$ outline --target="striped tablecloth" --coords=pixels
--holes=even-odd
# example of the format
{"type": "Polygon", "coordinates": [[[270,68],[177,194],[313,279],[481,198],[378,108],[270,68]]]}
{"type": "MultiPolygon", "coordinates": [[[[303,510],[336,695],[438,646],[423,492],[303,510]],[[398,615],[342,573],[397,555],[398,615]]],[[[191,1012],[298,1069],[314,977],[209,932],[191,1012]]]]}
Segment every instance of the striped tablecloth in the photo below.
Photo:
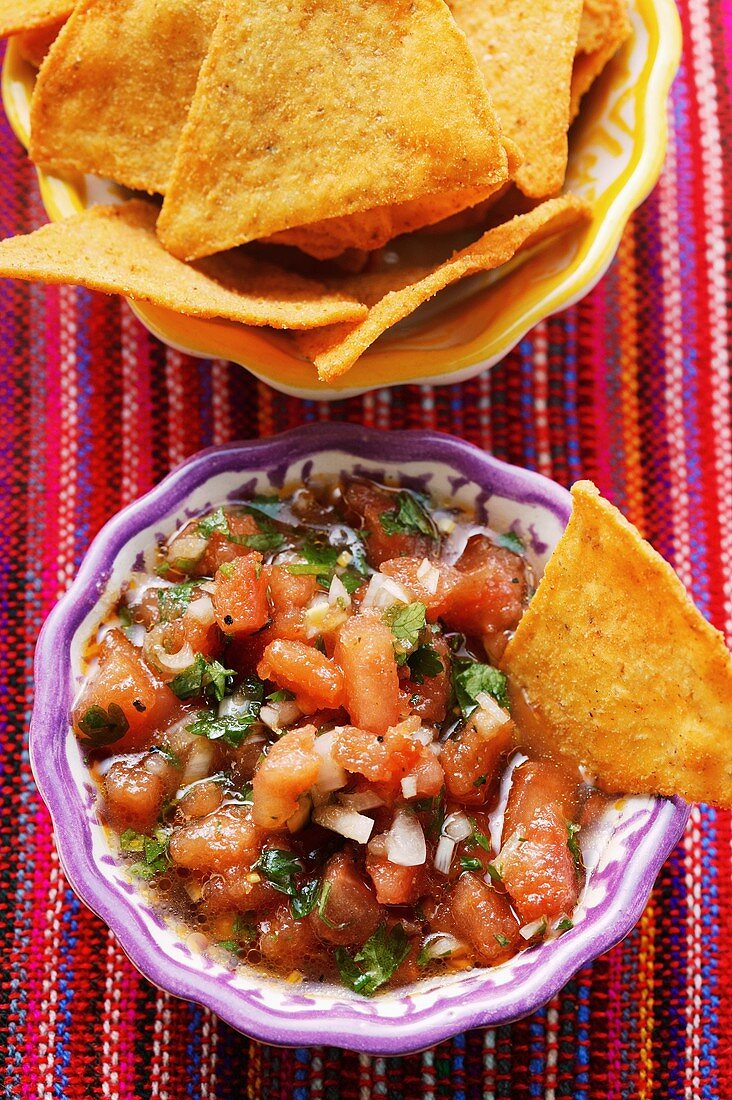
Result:
{"type": "MultiPolygon", "coordinates": [[[[729,814],[696,807],[683,841],[666,865],[639,925],[625,942],[582,971],[544,1010],[511,1027],[472,1032],[420,1055],[386,1061],[323,1048],[281,1050],[247,1041],[204,1010],[161,994],[135,971],[105,927],[74,897],[58,865],[49,818],[34,788],[25,744],[33,695],[32,652],[43,618],[69,583],[92,536],[106,519],[194,450],[213,442],[264,435],[313,419],[338,419],[386,427],[437,427],[568,484],[583,475],[593,478],[674,564],[704,614],[732,634],[732,482],[728,310],[732,285],[729,254],[732,196],[729,149],[732,138],[732,3],[728,0],[682,0],[685,51],[670,110],[670,147],[664,178],[627,229],[616,261],[597,289],[581,304],[538,328],[493,372],[461,386],[384,391],[338,404],[303,403],[276,395],[230,364],[195,361],[165,349],[145,332],[121,303],[88,292],[0,282],[0,732],[3,812],[0,822],[0,922],[4,939],[0,1009],[6,1098],[248,1097],[252,1100],[349,1100],[434,1098],[732,1098],[732,916],[729,814]]],[[[26,231],[45,221],[33,171],[4,121],[0,122],[0,236],[26,231]]]]}

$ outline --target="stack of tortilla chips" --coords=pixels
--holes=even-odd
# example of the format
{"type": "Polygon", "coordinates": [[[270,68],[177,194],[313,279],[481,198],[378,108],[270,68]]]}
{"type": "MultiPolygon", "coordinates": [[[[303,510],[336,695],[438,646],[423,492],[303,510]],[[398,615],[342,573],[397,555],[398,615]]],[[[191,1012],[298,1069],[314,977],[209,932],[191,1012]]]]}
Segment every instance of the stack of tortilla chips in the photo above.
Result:
{"type": "Polygon", "coordinates": [[[291,0],[287,5],[254,0],[0,0],[0,34],[17,35],[21,54],[40,68],[32,101],[30,157],[46,173],[93,173],[140,194],[113,208],[96,208],[30,235],[0,242],[0,275],[58,282],[72,282],[194,315],[293,330],[299,347],[326,381],[344,374],[377,337],[453,281],[503,265],[517,253],[588,219],[588,204],[562,191],[567,161],[567,131],[582,96],[630,32],[623,0],[424,0],[291,0]],[[467,247],[420,267],[383,263],[384,246],[398,235],[428,230],[431,234],[473,229],[467,247]]]}

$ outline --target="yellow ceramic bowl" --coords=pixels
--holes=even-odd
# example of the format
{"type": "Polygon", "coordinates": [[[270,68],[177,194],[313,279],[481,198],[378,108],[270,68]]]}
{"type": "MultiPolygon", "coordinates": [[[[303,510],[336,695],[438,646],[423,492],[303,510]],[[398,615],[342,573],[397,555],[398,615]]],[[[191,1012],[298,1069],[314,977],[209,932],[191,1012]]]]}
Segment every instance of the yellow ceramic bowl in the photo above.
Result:
{"type": "MultiPolygon", "coordinates": [[[[629,216],[648,194],[660,174],[666,147],[666,99],[680,59],[681,31],[674,0],[630,0],[633,35],[584,100],[580,117],[571,130],[567,188],[592,200],[594,220],[584,232],[569,235],[486,276],[475,276],[440,294],[376,343],[344,377],[326,387],[318,383],[313,365],[298,356],[287,336],[268,329],[259,329],[225,321],[190,318],[148,304],[130,303],[145,327],[166,343],[190,354],[234,360],[278,390],[305,398],[332,399],[408,382],[442,384],[467,380],[502,359],[534,324],[577,301],[593,287],[610,264],[629,216]]],[[[42,198],[51,220],[61,219],[93,203],[120,197],[114,185],[89,177],[63,180],[38,172],[42,198]]],[[[11,40],[6,56],[2,86],[4,108],[19,139],[28,144],[30,98],[36,72],[20,58],[11,40]]]]}

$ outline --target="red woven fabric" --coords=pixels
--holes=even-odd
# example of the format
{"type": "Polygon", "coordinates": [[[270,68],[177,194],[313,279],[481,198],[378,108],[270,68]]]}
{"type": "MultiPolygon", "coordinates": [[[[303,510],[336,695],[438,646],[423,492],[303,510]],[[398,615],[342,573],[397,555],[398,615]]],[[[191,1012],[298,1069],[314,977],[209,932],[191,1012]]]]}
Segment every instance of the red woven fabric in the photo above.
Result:
{"type": "MultiPolygon", "coordinates": [[[[732,944],[729,814],[697,807],[683,842],[663,870],[643,919],[625,942],[584,970],[540,1013],[514,1026],[463,1035],[424,1054],[384,1061],[326,1049],[283,1051],[247,1041],[200,1008],[162,995],[135,972],[105,927],[74,898],[57,864],[49,819],[30,776],[25,739],[33,694],[32,651],[42,620],[71,579],[92,536],[110,515],[162,477],[173,464],[208,443],[268,434],[302,422],[328,418],[388,427],[435,427],[464,437],[510,461],[538,469],[564,483],[588,475],[637,523],[676,567],[704,613],[730,637],[732,630],[732,469],[728,318],[732,185],[724,163],[732,134],[732,6],[719,0],[682,0],[686,51],[670,107],[671,142],[663,180],[627,228],[616,262],[596,290],[578,306],[535,329],[497,369],[461,386],[384,391],[330,406],[275,395],[234,365],[196,361],[166,349],[145,332],[122,303],[81,291],[0,282],[0,521],[5,543],[0,563],[0,731],[3,813],[0,825],[0,922],[4,941],[0,1032],[5,1045],[4,1092],[6,1097],[219,1098],[338,1100],[523,1097],[592,1098],[732,1098],[732,986],[728,966],[732,944]]],[[[0,236],[26,231],[45,221],[33,171],[3,119],[0,125],[0,236]]]]}

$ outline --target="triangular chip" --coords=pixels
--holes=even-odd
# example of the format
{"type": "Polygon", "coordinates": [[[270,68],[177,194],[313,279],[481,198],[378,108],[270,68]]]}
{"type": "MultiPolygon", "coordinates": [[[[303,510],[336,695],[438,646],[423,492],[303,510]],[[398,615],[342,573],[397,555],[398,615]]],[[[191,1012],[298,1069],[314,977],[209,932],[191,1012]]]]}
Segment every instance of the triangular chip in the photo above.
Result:
{"type": "Polygon", "coordinates": [[[522,150],[524,161],[516,175],[516,184],[526,194],[536,199],[557,193],[563,185],[568,155],[567,132],[569,121],[570,85],[583,0],[467,0],[447,0],[455,18],[465,34],[482,73],[504,131],[522,150]]]}
{"type": "Polygon", "coordinates": [[[68,17],[74,9],[74,0],[0,0],[0,38],[47,25],[68,17]]]}
{"type": "Polygon", "coordinates": [[[577,49],[572,72],[570,111],[570,120],[574,119],[578,112],[581,99],[632,32],[628,17],[626,0],[585,0],[581,18],[577,49]]]}
{"type": "MultiPolygon", "coordinates": [[[[399,235],[436,224],[453,215],[481,204],[505,187],[505,182],[486,188],[462,188],[446,193],[438,193],[337,218],[328,219],[309,225],[283,231],[269,238],[270,242],[294,245],[318,259],[330,259],[351,248],[367,251],[377,250],[399,235]]],[[[508,178],[512,179],[521,162],[521,155],[516,145],[508,139],[505,143],[508,165],[508,178]]]]}
{"type": "Polygon", "coordinates": [[[344,374],[377,338],[447,286],[466,276],[493,269],[507,262],[520,250],[531,246],[588,218],[591,210],[586,202],[572,195],[564,195],[540,205],[528,214],[521,215],[485,233],[478,241],[457,253],[436,268],[414,267],[356,275],[337,283],[343,290],[370,307],[367,318],[356,324],[343,324],[311,334],[298,335],[298,347],[315,363],[320,379],[330,380],[344,374]]]}
{"type": "Polygon", "coordinates": [[[565,532],[548,563],[545,574],[504,655],[503,668],[534,709],[537,727],[531,732],[532,747],[557,753],[586,766],[604,788],[613,792],[679,795],[689,800],[732,805],[732,659],[722,637],[698,612],[673,570],[591,483],[582,481],[573,487],[573,512],[565,532]]]}
{"type": "Polygon", "coordinates": [[[0,276],[57,283],[71,283],[161,306],[191,316],[225,318],[251,325],[284,328],[306,328],[364,316],[365,308],[342,293],[330,292],[321,284],[239,253],[217,256],[194,267],[173,258],[163,248],[155,235],[156,206],[138,199],[118,206],[92,208],[76,216],[45,226],[30,235],[10,238],[0,242],[0,276]]]}
{"type": "Polygon", "coordinates": [[[496,117],[476,65],[443,0],[293,0],[275,5],[269,0],[249,0],[244,18],[239,0],[222,0],[223,11],[201,74],[179,149],[158,228],[166,247],[184,259],[196,258],[297,226],[462,187],[489,188],[507,179],[507,159],[496,117]]]}
{"type": "Polygon", "coordinates": [[[218,11],[218,0],[141,0],[81,0],[53,46],[40,73],[32,99],[30,156],[40,168],[57,173],[80,171],[102,176],[131,188],[153,193],[165,190],[182,129],[196,85],[199,69],[209,44],[218,11]]]}

